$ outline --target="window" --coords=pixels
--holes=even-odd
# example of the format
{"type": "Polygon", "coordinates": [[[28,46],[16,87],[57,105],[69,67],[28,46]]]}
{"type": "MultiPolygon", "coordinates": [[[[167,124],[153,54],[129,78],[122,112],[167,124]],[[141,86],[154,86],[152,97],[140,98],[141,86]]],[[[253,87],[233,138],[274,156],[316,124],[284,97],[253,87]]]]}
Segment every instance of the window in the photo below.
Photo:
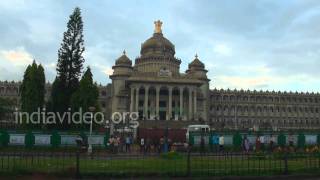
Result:
{"type": "Polygon", "coordinates": [[[102,96],[106,96],[106,91],[103,90],[101,93],[102,96]]]}

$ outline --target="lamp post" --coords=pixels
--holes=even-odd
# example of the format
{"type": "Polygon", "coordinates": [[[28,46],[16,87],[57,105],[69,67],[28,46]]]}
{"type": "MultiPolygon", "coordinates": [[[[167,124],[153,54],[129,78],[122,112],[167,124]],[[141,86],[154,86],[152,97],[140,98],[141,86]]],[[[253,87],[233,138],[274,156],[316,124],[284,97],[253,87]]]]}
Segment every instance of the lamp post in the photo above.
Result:
{"type": "Polygon", "coordinates": [[[89,144],[88,149],[88,154],[91,154],[92,153],[92,149],[91,138],[92,132],[93,118],[93,112],[94,112],[96,108],[92,106],[90,107],[89,108],[90,113],[91,111],[91,116],[90,131],[88,141],[88,146],[89,144]]]}

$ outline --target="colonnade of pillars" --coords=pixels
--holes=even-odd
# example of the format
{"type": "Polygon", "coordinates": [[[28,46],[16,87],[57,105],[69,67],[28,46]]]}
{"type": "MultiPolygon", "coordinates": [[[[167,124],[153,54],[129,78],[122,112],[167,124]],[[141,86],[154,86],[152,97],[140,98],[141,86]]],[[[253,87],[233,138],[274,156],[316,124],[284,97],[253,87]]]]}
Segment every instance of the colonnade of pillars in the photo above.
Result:
{"type": "Polygon", "coordinates": [[[142,98],[138,95],[143,96],[143,117],[147,119],[153,119],[162,120],[159,114],[160,110],[160,91],[163,89],[167,90],[168,94],[168,97],[166,97],[166,120],[173,119],[172,114],[173,91],[178,92],[179,96],[178,101],[179,103],[175,103],[175,108],[179,104],[179,119],[186,120],[197,119],[197,96],[196,87],[187,87],[157,86],[152,86],[155,90],[155,99],[153,96],[149,97],[151,87],[146,85],[147,86],[131,86],[130,89],[131,90],[130,95],[130,112],[139,112],[139,100],[142,98]],[[153,102],[155,101],[155,113],[153,117],[149,115],[151,107],[151,101],[153,102]],[[144,89],[144,94],[140,94],[140,89],[144,89]],[[187,107],[184,108],[184,104],[187,104],[187,107]],[[188,96],[186,98],[184,94],[188,96]],[[185,99],[188,102],[184,102],[185,99]]]}

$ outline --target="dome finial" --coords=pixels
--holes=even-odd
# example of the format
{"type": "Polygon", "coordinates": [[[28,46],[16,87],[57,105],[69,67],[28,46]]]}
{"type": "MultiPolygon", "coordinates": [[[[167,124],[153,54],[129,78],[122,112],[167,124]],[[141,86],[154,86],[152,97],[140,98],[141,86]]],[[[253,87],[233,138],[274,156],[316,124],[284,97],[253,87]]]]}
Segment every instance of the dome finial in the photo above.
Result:
{"type": "Polygon", "coordinates": [[[198,58],[198,56],[196,52],[195,57],[197,60],[198,58]]]}
{"type": "Polygon", "coordinates": [[[159,20],[158,20],[154,22],[155,26],[155,28],[154,33],[162,33],[162,31],[161,27],[163,23],[159,20]]]}
{"type": "Polygon", "coordinates": [[[123,55],[126,55],[126,51],[124,49],[123,51],[123,55]]]}

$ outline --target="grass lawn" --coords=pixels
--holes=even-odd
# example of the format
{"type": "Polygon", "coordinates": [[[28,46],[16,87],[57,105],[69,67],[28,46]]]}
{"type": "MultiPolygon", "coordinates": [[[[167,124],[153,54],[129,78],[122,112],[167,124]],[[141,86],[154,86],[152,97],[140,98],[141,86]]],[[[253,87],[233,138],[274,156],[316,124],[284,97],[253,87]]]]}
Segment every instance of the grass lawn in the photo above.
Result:
{"type": "MultiPolygon", "coordinates": [[[[123,176],[127,177],[136,176],[186,176],[188,171],[188,161],[187,156],[183,155],[178,158],[172,159],[167,159],[160,156],[123,156],[117,157],[99,156],[92,158],[85,156],[81,156],[79,160],[79,168],[81,175],[93,175],[123,176]]],[[[246,156],[197,156],[191,156],[189,169],[191,176],[212,176],[235,175],[274,175],[283,174],[284,170],[284,161],[267,156],[263,159],[255,158],[249,158],[246,156]]],[[[25,157],[21,156],[0,156],[0,173],[11,173],[15,174],[34,173],[44,173],[59,174],[63,176],[73,176],[76,172],[76,158],[74,154],[71,156],[64,155],[56,156],[36,156],[32,157],[28,156],[25,157]]],[[[288,161],[288,170],[290,174],[313,173],[317,173],[320,169],[319,158],[315,157],[305,157],[301,158],[290,158],[288,161]]]]}

